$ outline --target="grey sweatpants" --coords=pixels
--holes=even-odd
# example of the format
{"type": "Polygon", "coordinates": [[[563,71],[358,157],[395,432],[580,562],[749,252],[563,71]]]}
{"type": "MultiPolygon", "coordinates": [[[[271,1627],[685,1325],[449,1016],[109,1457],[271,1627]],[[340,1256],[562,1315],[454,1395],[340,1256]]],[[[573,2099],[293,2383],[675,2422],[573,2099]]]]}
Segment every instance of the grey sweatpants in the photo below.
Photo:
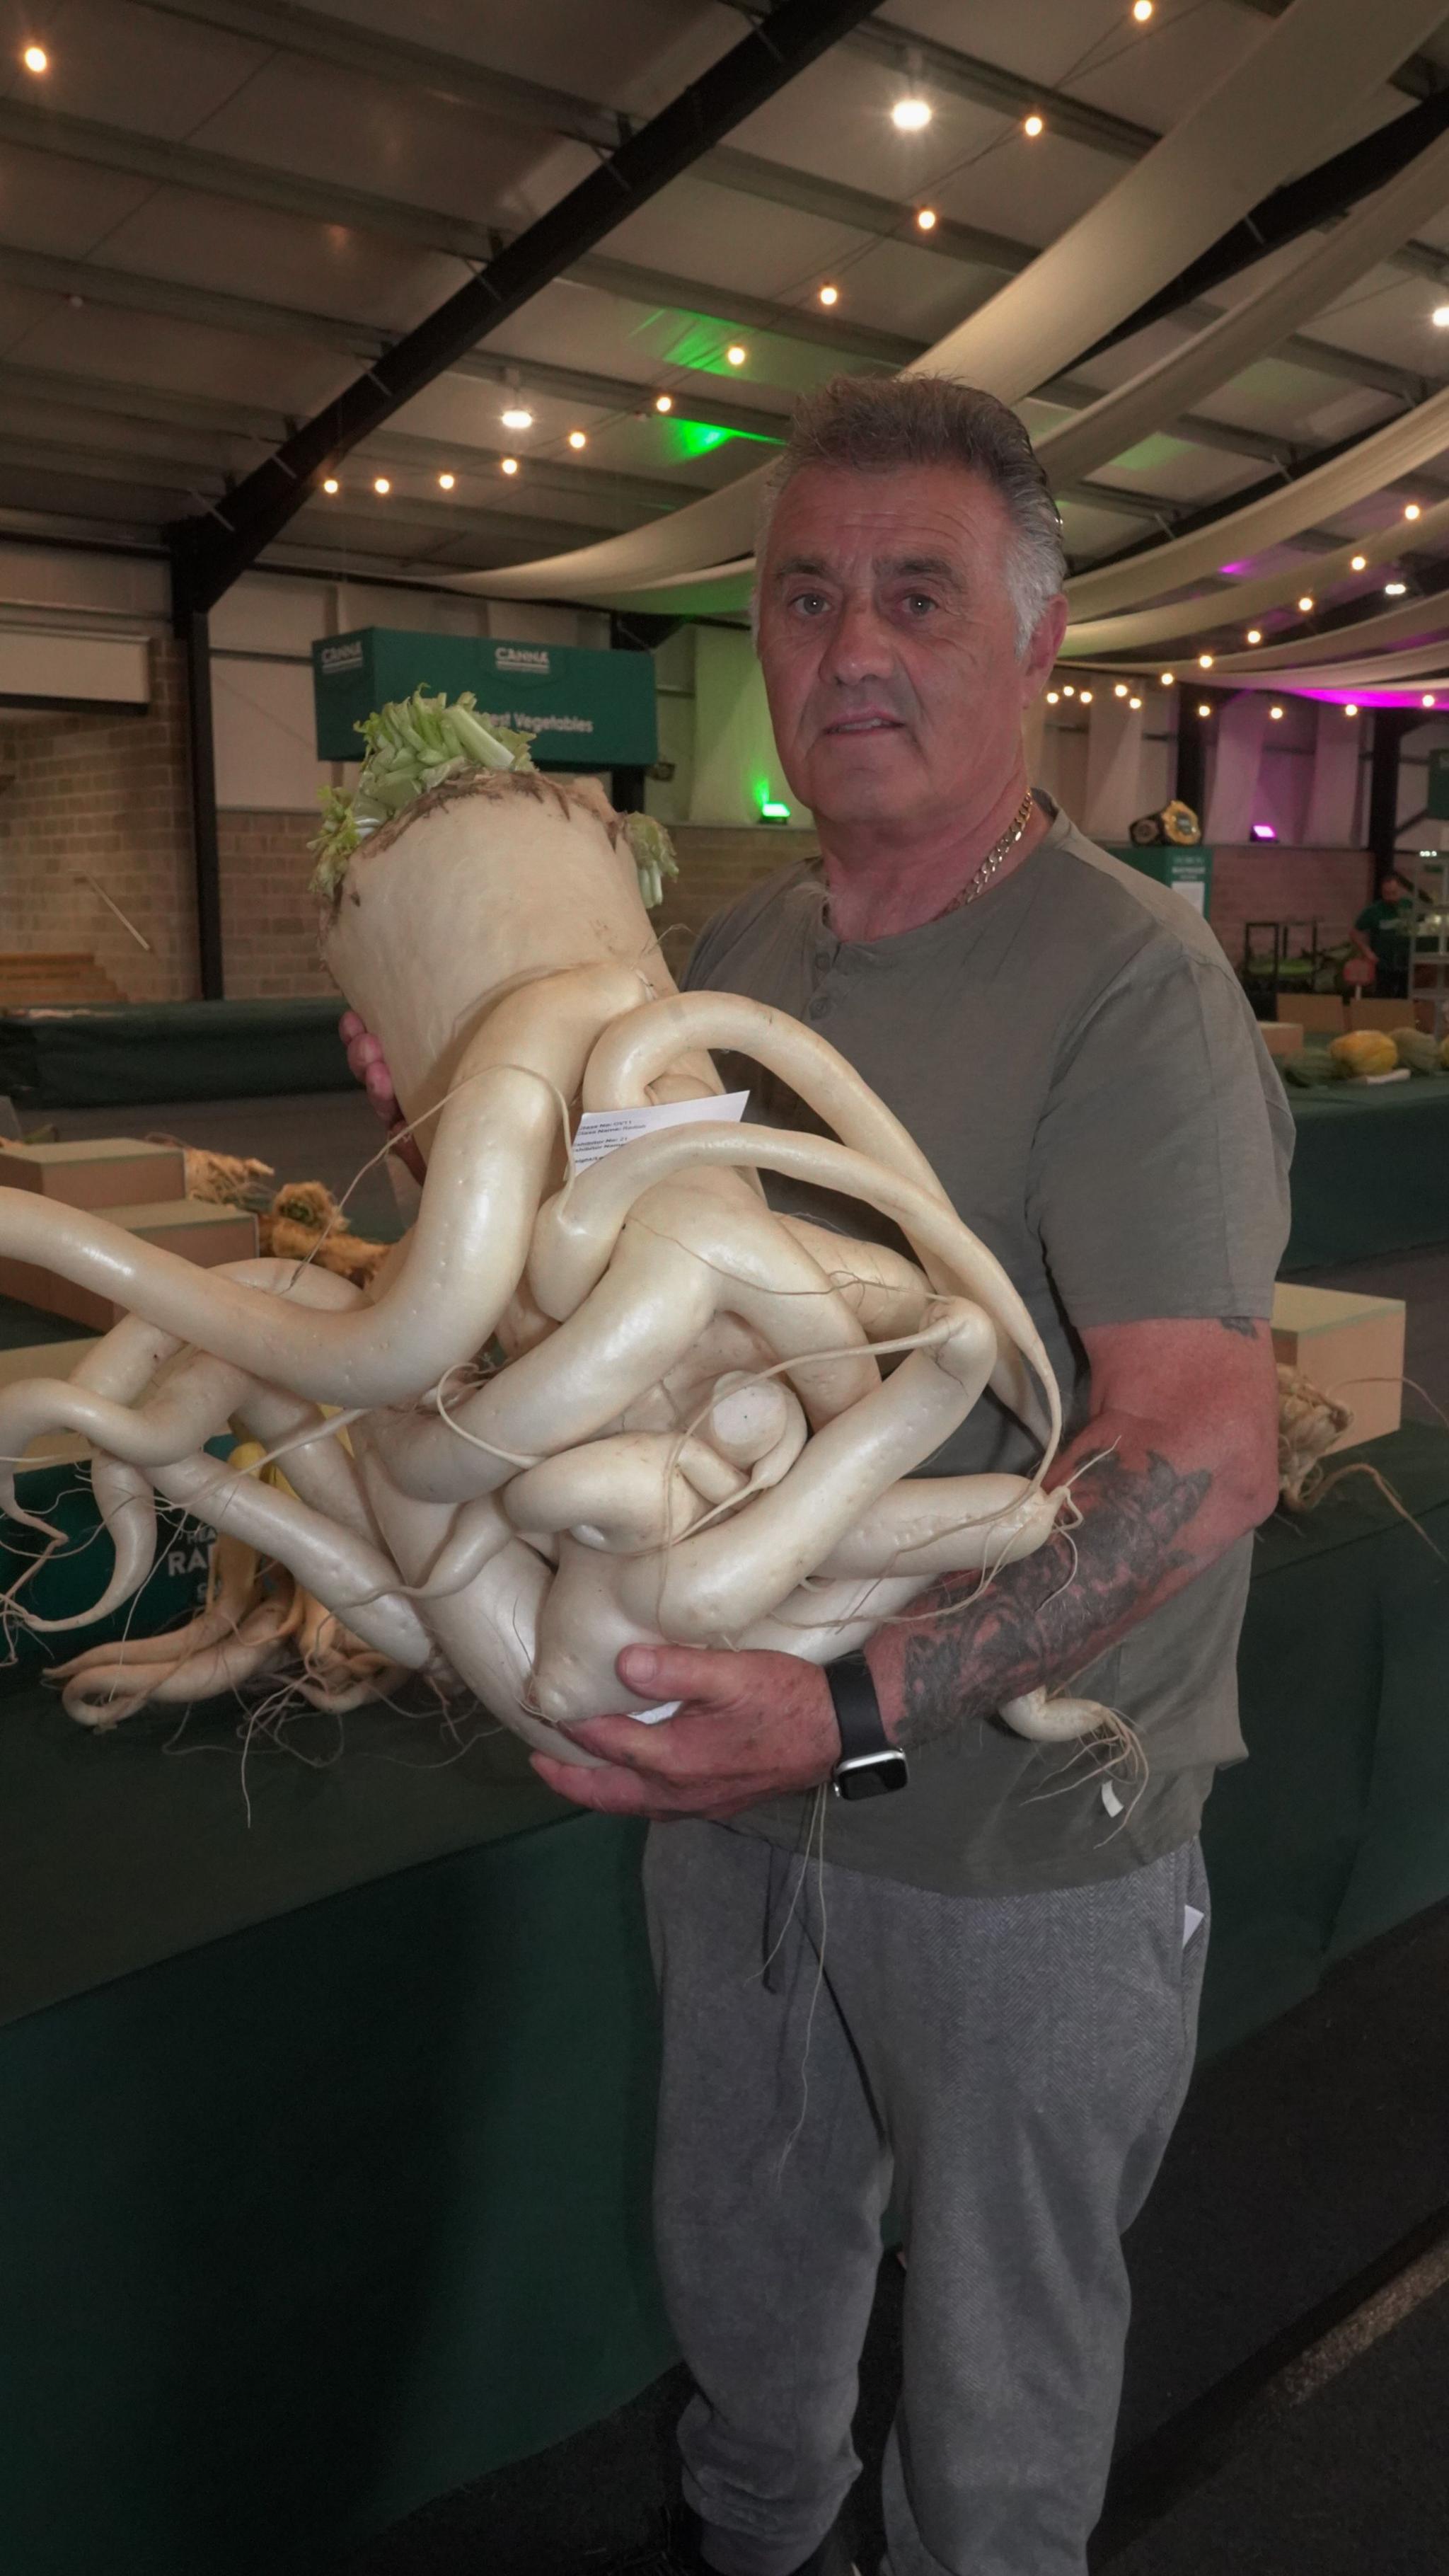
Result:
{"type": "Polygon", "coordinates": [[[904,2383],[883,2473],[888,2576],[1082,2576],[1112,2449],[1129,2300],[1119,2236],[1145,2200],[1184,2096],[1191,2067],[1207,1925],[1183,1935],[1209,1897],[1197,1843],[1122,1877],[1064,1891],[995,1898],[951,1898],[783,1853],[744,1832],[684,1821],[652,1829],[644,1874],[666,2027],[656,2190],[657,2241],[669,2313],[698,2390],[680,2425],[686,2497],[705,2523],[705,2558],[725,2576],[789,2576],[827,2532],[860,2465],[851,2442],[859,2354],[872,2303],[888,2194],[902,2218],[906,2254],[904,2383]]]}

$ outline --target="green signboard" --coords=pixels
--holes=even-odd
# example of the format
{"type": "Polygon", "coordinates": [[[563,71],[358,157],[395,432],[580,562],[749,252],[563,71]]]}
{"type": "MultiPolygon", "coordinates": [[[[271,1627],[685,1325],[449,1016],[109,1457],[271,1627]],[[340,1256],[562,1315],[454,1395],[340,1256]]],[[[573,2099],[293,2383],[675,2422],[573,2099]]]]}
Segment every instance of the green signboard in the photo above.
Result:
{"type": "Polygon", "coordinates": [[[327,761],[356,761],[364,749],[354,729],[360,719],[390,701],[406,698],[419,686],[454,698],[471,690],[481,715],[534,736],[533,757],[541,768],[591,770],[653,765],[658,755],[653,657],[643,652],[598,650],[371,628],[316,641],[312,647],[317,756],[327,761]]]}
{"type": "Polygon", "coordinates": [[[1427,787],[1425,811],[1428,817],[1437,820],[1449,820],[1449,746],[1440,746],[1430,750],[1427,762],[1427,787]]]}
{"type": "Polygon", "coordinates": [[[1166,845],[1129,845],[1111,845],[1112,854],[1137,870],[1172,888],[1206,916],[1211,900],[1212,853],[1200,845],[1185,847],[1166,845]]]}

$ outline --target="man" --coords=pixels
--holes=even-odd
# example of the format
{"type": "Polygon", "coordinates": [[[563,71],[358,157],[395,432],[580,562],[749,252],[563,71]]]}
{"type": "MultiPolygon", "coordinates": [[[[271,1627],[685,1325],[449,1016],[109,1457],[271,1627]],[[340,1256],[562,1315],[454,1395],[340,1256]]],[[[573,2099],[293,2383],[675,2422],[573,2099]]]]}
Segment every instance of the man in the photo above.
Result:
{"type": "Polygon", "coordinates": [[[1352,937],[1357,954],[1376,965],[1375,990],[1386,997],[1407,997],[1413,913],[1411,892],[1404,880],[1392,872],[1383,879],[1378,897],[1361,910],[1353,926],[1352,937]]]}
{"type": "MultiPolygon", "coordinates": [[[[1111,2452],[1128,2300],[1119,2238],[1151,2184],[1190,2073],[1209,1904],[1195,1834],[1215,1764],[1239,1757],[1233,1671],[1253,1527],[1276,1499],[1276,1377],[1265,1319],[1286,1230],[1287,1110],[1234,978],[1210,933],[1181,899],[1098,852],[1025,778],[1021,718],[1048,680],[1066,619],[1058,519],[1021,423],[991,398],[937,379],[838,381],[800,409],[759,555],[759,646],[781,760],[794,798],[814,811],[822,855],[752,893],[704,931],[689,981],[754,994],[819,1027],[894,1107],[1027,1300],[1061,1376],[1071,1435],[1054,1482],[1074,1479],[1071,1529],[990,1582],[946,1580],[876,1635],[853,1676],[778,1654],[632,1648],[619,1661],[631,1690],[684,1703],[667,1725],[605,1715],[576,1729],[606,1767],[535,1766],[580,1804],[654,1818],[645,1876],[665,2017],[656,2228],[669,2309],[697,2386],[680,2435],[702,2566],[725,2576],[845,2576],[838,2514],[858,2467],[849,2428],[889,2197],[906,2252],[904,2386],[884,2472],[889,2576],[1081,2576],[1111,2452]],[[1025,1742],[995,1716],[1003,1700],[1066,1681],[1130,1719],[1148,1763],[1145,1783],[1025,1742]],[[878,1781],[909,1768],[898,1795],[829,1797],[845,1737],[878,1781]]],[[[1033,1454],[1024,1431],[986,1398],[935,1468],[1014,1467],[1033,1454]]],[[[781,1088],[732,1066],[773,1121],[806,1116],[781,1088]]],[[[386,1105],[372,1041],[356,1038],[354,1060],[386,1105]]]]}

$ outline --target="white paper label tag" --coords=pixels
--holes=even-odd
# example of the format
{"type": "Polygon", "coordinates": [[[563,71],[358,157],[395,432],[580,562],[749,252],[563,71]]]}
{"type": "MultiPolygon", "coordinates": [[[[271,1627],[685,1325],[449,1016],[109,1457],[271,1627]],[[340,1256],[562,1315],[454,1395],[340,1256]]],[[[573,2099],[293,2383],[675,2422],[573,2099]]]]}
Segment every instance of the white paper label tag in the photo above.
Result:
{"type": "Polygon", "coordinates": [[[676,1713],[683,1703],[676,1701],[658,1705],[642,1711],[630,1712],[636,1721],[648,1725],[656,1725],[666,1720],[676,1713]]]}
{"type": "Polygon", "coordinates": [[[702,1122],[740,1122],[750,1097],[746,1090],[725,1095],[604,1111],[583,1112],[571,1146],[574,1169],[583,1170],[618,1148],[648,1133],[678,1125],[702,1122]]]}
{"type": "Polygon", "coordinates": [[[1111,1781],[1103,1783],[1101,1791],[1101,1799],[1106,1812],[1114,1818],[1120,1816],[1123,1810],[1123,1802],[1111,1781]]]}
{"type": "Polygon", "coordinates": [[[1182,1940],[1182,1945],[1185,1949],[1205,1919],[1204,1911],[1186,1903],[1184,1909],[1184,1926],[1182,1940]]]}

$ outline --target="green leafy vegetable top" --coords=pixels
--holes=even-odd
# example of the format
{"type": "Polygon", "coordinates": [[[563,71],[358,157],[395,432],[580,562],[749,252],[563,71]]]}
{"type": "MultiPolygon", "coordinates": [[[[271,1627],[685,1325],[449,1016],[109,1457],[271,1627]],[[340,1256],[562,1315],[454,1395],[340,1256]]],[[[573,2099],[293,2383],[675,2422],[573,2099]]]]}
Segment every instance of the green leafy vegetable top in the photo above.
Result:
{"type": "MultiPolygon", "coordinates": [[[[481,721],[471,691],[449,704],[444,693],[429,697],[420,686],[408,700],[390,703],[356,725],[368,746],[354,793],[330,786],[319,791],[323,825],[308,845],[317,858],[310,891],[334,902],[360,840],[419,796],[448,779],[479,769],[532,773],[529,737],[521,732],[481,721]]],[[[622,834],[635,863],[642,900],[651,909],[662,900],[664,878],[679,873],[665,828],[651,817],[635,813],[622,819],[622,834]]]]}
{"type": "Polygon", "coordinates": [[[486,724],[477,716],[475,695],[467,691],[450,704],[443,693],[430,697],[421,686],[407,700],[390,703],[356,726],[368,746],[354,794],[330,786],[320,791],[323,825],[309,846],[318,856],[311,890],[329,898],[335,896],[361,838],[400,811],[408,802],[448,779],[474,769],[529,771],[533,766],[525,733],[486,724]]]}

